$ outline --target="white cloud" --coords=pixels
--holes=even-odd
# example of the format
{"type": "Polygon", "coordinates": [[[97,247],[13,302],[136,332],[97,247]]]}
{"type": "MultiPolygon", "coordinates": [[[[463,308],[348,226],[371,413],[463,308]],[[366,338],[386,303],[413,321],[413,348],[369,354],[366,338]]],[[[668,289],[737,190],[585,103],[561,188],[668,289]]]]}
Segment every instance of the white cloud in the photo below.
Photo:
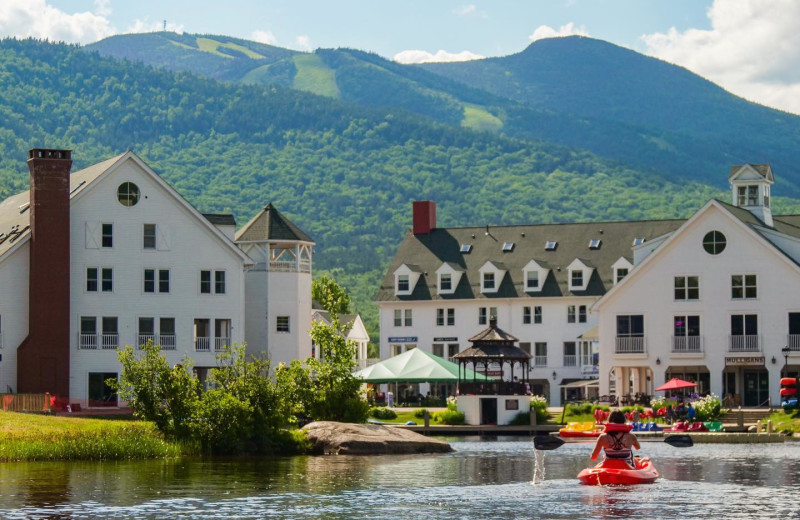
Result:
{"type": "Polygon", "coordinates": [[[112,14],[112,10],[110,4],[110,0],[94,0],[94,13],[99,16],[106,17],[110,16],[112,14]]]}
{"type": "Polygon", "coordinates": [[[797,38],[800,31],[800,3],[793,0],[715,0],[708,12],[711,30],[690,29],[681,32],[674,28],[664,33],[642,35],[648,54],[685,67],[719,84],[731,92],[757,102],[800,114],[800,46],[797,38]]]}
{"type": "Polygon", "coordinates": [[[296,44],[299,48],[301,50],[305,51],[309,51],[313,50],[312,44],[309,35],[300,35],[296,37],[296,44]]]}
{"type": "Polygon", "coordinates": [[[473,4],[466,5],[462,5],[457,7],[452,11],[454,15],[461,16],[466,16],[477,13],[477,7],[473,4]]]}
{"type": "Polygon", "coordinates": [[[458,53],[450,53],[441,49],[435,53],[431,53],[423,50],[405,50],[394,55],[393,60],[397,62],[407,64],[433,62],[447,62],[468,61],[485,58],[484,56],[467,51],[463,51],[458,53]]]}
{"type": "Polygon", "coordinates": [[[107,18],[101,13],[108,10],[108,3],[101,0],[94,5],[99,8],[100,13],[85,12],[69,14],[47,4],[45,0],[1,0],[0,5],[0,35],[24,38],[29,37],[74,43],[90,43],[111,35],[116,32],[107,18]]]}
{"type": "Polygon", "coordinates": [[[561,26],[558,30],[546,25],[539,26],[528,38],[532,41],[536,41],[541,39],[570,36],[574,35],[589,36],[589,35],[584,26],[575,26],[573,22],[570,22],[561,26]]]}
{"type": "Polygon", "coordinates": [[[270,45],[275,45],[277,41],[276,37],[271,31],[265,30],[257,30],[252,32],[250,38],[254,41],[270,45]]]}

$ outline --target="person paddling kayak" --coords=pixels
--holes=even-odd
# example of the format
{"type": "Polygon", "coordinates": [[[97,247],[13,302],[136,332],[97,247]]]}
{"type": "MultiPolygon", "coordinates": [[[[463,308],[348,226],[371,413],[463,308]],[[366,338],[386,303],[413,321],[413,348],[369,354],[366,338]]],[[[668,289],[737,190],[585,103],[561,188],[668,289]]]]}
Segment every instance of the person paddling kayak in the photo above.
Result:
{"type": "Polygon", "coordinates": [[[626,425],[624,412],[617,410],[610,414],[604,433],[599,436],[591,456],[591,460],[596,460],[600,451],[603,450],[606,459],[611,459],[624,460],[634,467],[632,448],[641,449],[638,440],[634,434],[630,432],[632,425],[626,425]]]}

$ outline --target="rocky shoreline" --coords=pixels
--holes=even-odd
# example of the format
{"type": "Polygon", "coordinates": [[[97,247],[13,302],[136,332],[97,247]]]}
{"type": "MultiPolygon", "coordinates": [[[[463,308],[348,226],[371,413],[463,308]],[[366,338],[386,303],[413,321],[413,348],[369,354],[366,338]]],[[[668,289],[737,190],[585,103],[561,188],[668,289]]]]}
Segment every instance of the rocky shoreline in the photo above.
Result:
{"type": "Polygon", "coordinates": [[[373,424],[356,424],[327,421],[317,421],[304,426],[303,430],[311,443],[315,454],[366,455],[419,454],[430,453],[447,453],[453,451],[452,447],[446,442],[428,437],[405,429],[373,424]]]}

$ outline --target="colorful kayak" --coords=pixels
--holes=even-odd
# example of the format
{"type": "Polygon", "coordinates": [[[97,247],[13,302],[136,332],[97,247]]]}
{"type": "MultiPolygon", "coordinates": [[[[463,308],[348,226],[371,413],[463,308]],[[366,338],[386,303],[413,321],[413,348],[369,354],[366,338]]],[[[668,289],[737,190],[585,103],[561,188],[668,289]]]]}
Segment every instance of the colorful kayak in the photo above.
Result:
{"type": "Polygon", "coordinates": [[[559,435],[563,438],[597,438],[602,432],[601,427],[596,426],[594,423],[590,422],[581,423],[577,422],[570,422],[566,427],[559,429],[559,435]]]}
{"type": "Polygon", "coordinates": [[[582,484],[591,485],[629,485],[651,483],[657,479],[659,475],[649,458],[635,457],[636,469],[632,468],[625,460],[617,459],[606,459],[592,468],[587,468],[583,470],[577,475],[582,484]]]}

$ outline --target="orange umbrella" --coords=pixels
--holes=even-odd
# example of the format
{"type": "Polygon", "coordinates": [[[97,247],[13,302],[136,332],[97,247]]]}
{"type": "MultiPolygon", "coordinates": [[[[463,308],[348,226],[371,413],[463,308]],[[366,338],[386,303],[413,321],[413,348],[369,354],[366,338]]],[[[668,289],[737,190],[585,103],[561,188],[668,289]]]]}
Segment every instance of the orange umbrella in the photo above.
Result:
{"type": "Polygon", "coordinates": [[[686,388],[695,387],[696,383],[691,382],[677,378],[672,378],[664,384],[654,390],[657,391],[663,391],[676,390],[686,388]]]}

